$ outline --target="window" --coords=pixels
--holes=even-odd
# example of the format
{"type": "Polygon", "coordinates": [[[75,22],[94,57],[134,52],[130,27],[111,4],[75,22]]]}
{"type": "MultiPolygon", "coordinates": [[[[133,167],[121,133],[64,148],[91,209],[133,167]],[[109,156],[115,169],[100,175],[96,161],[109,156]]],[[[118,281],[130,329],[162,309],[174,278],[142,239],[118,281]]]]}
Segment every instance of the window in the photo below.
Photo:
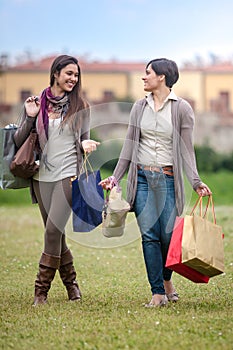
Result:
{"type": "Polygon", "coordinates": [[[21,90],[20,93],[20,102],[23,103],[28,97],[32,95],[32,92],[29,90],[21,90]]]}

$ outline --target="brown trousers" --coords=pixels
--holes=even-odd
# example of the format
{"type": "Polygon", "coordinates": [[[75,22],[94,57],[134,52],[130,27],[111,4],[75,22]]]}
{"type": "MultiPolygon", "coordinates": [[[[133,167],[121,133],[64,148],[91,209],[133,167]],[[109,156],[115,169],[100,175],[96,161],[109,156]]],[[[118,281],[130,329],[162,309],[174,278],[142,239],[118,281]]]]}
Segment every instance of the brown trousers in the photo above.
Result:
{"type": "Polygon", "coordinates": [[[52,182],[45,182],[33,180],[33,186],[40,210],[44,224],[45,229],[44,242],[44,253],[54,256],[61,256],[68,248],[66,243],[65,232],[65,227],[71,213],[72,201],[72,188],[70,184],[70,178],[66,178],[60,181],[52,182]]]}

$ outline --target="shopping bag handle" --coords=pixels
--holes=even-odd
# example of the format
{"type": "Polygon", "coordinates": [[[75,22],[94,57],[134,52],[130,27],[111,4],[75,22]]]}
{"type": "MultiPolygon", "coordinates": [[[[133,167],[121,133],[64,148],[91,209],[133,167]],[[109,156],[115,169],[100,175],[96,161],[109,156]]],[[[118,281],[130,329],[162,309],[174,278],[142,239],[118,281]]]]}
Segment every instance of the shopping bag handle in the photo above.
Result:
{"type": "Polygon", "coordinates": [[[202,198],[203,197],[199,196],[190,213],[190,216],[194,215],[194,212],[199,205],[199,216],[203,217],[202,216],[202,198]]]}
{"type": "Polygon", "coordinates": [[[208,212],[210,206],[211,206],[212,212],[213,223],[216,224],[216,217],[215,212],[213,198],[211,194],[210,196],[209,194],[208,199],[205,209],[204,214],[203,213],[203,197],[201,196],[200,195],[193,207],[190,214],[191,216],[194,215],[194,212],[197,207],[199,207],[199,216],[202,216],[200,217],[205,218],[207,216],[207,212],[208,212]]]}
{"type": "Polygon", "coordinates": [[[87,152],[84,152],[84,158],[83,163],[80,170],[80,173],[78,177],[79,179],[81,175],[84,172],[86,175],[87,182],[88,180],[88,171],[87,164],[94,175],[94,171],[92,166],[88,158],[90,154],[87,154],[87,152]]]}
{"type": "MultiPolygon", "coordinates": [[[[112,189],[113,187],[117,187],[117,192],[120,192],[121,191],[121,187],[120,187],[119,183],[114,176],[110,176],[108,179],[110,180],[113,186],[112,185],[112,189]]],[[[109,189],[107,189],[106,192],[106,200],[108,203],[109,199],[109,195],[111,190],[109,189]]]]}
{"type": "Polygon", "coordinates": [[[211,204],[212,215],[214,225],[215,223],[216,225],[216,216],[215,212],[213,199],[212,195],[209,195],[208,201],[206,207],[205,212],[203,216],[204,219],[207,215],[208,210],[211,204]]]}
{"type": "Polygon", "coordinates": [[[95,176],[95,173],[93,168],[88,158],[90,154],[86,155],[88,154],[85,152],[84,153],[84,159],[81,167],[80,172],[78,176],[77,175],[73,176],[70,180],[71,183],[77,179],[79,180],[82,173],[85,173],[86,175],[86,179],[88,183],[88,175],[87,162],[90,169],[94,176],[95,176]]]}

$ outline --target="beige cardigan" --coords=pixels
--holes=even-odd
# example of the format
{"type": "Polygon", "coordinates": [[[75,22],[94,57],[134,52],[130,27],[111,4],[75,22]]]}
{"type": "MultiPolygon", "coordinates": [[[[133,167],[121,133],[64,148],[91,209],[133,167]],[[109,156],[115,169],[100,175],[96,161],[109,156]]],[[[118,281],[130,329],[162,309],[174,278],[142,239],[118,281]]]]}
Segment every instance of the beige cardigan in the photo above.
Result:
{"type": "MultiPolygon", "coordinates": [[[[185,199],[183,173],[183,169],[189,181],[194,190],[202,183],[197,171],[195,153],[194,154],[193,139],[194,114],[192,109],[188,102],[183,99],[179,98],[177,101],[173,100],[171,109],[172,113],[173,137],[173,165],[175,189],[176,204],[178,215],[182,214],[184,207],[185,199]]],[[[113,174],[119,182],[128,170],[127,187],[127,199],[132,209],[136,193],[137,183],[137,157],[138,147],[140,140],[140,124],[144,109],[146,105],[146,98],[139,100],[133,105],[130,115],[130,118],[127,133],[119,159],[113,174]]]]}

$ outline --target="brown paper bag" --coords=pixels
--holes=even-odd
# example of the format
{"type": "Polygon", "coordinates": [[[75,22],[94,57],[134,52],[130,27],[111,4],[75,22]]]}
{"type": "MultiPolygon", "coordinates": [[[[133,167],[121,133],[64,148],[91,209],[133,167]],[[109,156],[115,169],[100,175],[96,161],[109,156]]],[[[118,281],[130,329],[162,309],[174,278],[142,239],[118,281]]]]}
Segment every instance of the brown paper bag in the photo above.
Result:
{"type": "Polygon", "coordinates": [[[222,228],[216,224],[216,220],[212,196],[210,196],[207,203],[204,215],[202,215],[202,197],[199,198],[190,215],[186,215],[184,219],[184,225],[182,241],[182,263],[192,268],[201,273],[210,277],[220,274],[224,272],[224,252],[222,228]],[[207,215],[210,205],[211,204],[212,210],[212,221],[208,221],[207,215]],[[199,205],[200,209],[200,215],[194,215],[194,209],[199,205]]]}

